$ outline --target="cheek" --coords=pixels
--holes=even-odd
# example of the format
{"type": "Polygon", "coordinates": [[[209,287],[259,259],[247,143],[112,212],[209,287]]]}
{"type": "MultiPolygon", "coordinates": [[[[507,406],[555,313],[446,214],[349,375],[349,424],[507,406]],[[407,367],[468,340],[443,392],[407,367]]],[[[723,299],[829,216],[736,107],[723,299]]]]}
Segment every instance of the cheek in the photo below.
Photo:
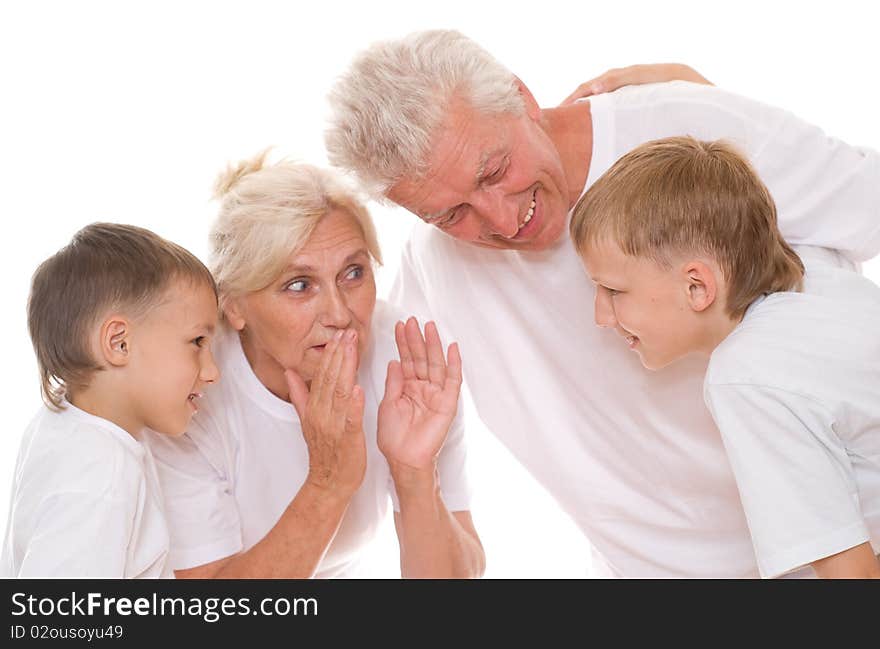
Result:
{"type": "Polygon", "coordinates": [[[368,281],[366,281],[360,286],[355,289],[350,295],[349,307],[353,315],[355,322],[361,341],[359,347],[366,344],[369,334],[371,319],[375,307],[376,297],[376,291],[374,279],[371,275],[368,281]]]}
{"type": "Polygon", "coordinates": [[[288,364],[301,358],[309,335],[317,322],[312,301],[295,299],[288,296],[281,295],[270,307],[253,314],[252,320],[245,325],[249,329],[255,343],[262,347],[264,351],[284,364],[288,364]]]}

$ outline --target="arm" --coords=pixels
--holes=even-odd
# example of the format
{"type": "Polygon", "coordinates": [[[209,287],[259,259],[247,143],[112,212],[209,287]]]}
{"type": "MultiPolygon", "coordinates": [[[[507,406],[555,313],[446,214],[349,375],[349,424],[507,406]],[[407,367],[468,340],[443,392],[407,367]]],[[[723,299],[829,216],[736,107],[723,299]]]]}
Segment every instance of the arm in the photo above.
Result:
{"type": "Polygon", "coordinates": [[[818,563],[820,568],[833,570],[836,565],[852,566],[850,550],[863,545],[871,536],[855,495],[858,486],[846,447],[836,432],[835,417],[823,405],[802,395],[770,387],[744,384],[713,384],[706,387],[707,403],[718,425],[736,482],[750,530],[762,577],[776,577],[808,564],[818,563]],[[831,556],[848,555],[842,564],[831,556]]]}
{"type": "Polygon", "coordinates": [[[356,338],[350,337],[329,343],[310,391],[296,374],[288,369],[286,373],[291,399],[300,417],[309,452],[309,473],[303,485],[275,525],[262,540],[247,551],[189,569],[175,571],[178,578],[312,578],[337,531],[351,498],[363,479],[366,457],[362,420],[364,403],[362,390],[354,384],[357,367],[356,338]]]}
{"type": "Polygon", "coordinates": [[[456,343],[449,346],[448,359],[444,359],[442,345],[434,322],[426,324],[424,340],[416,319],[410,318],[406,324],[397,323],[395,333],[400,359],[389,364],[384,397],[379,409],[377,441],[389,464],[400,506],[400,513],[395,515],[395,523],[401,547],[401,575],[406,578],[467,578],[482,576],[485,560],[481,544],[468,512],[449,512],[440,494],[438,464],[438,457],[455,415],[461,382],[461,361],[456,343]]]}
{"type": "Polygon", "coordinates": [[[863,543],[857,546],[831,556],[815,561],[811,564],[819,578],[826,579],[862,579],[867,578],[876,579],[880,578],[880,562],[871,547],[870,543],[863,543]]]}
{"type": "Polygon", "coordinates": [[[713,84],[695,70],[687,65],[675,63],[666,64],[644,64],[612,69],[595,78],[580,84],[560,105],[569,105],[580,99],[603,93],[611,92],[627,85],[637,85],[678,80],[710,85],[713,84]]]}

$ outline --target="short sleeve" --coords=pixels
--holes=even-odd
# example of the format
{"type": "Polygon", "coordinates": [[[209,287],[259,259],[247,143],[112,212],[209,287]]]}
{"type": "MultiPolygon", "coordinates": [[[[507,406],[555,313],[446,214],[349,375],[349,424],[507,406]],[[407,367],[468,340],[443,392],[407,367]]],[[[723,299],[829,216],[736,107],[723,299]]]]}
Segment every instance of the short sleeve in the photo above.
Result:
{"type": "Polygon", "coordinates": [[[846,448],[834,431],[835,422],[830,412],[820,403],[805,396],[770,387],[745,384],[706,385],[706,402],[720,430],[740,494],[753,542],[760,572],[763,577],[774,577],[867,541],[870,537],[859,506],[857,486],[846,448]]]}
{"type": "Polygon", "coordinates": [[[164,496],[170,539],[169,561],[174,571],[200,566],[238,553],[243,547],[238,505],[234,497],[231,462],[220,431],[213,426],[214,422],[200,413],[200,421],[193,419],[188,433],[178,438],[155,434],[151,435],[150,442],[164,496]],[[208,425],[199,422],[206,419],[208,425]]]}
{"type": "Polygon", "coordinates": [[[122,451],[109,446],[103,447],[96,446],[91,452],[87,464],[79,468],[87,479],[79,482],[71,481],[68,490],[52,490],[41,499],[34,515],[33,529],[20,561],[17,578],[125,578],[128,549],[133,537],[142,479],[142,469],[122,451]]]}
{"type": "Polygon", "coordinates": [[[138,497],[135,492],[128,501],[124,496],[117,498],[109,498],[100,494],[67,492],[50,495],[42,504],[39,522],[28,543],[17,574],[17,578],[60,578],[119,579],[125,577],[126,558],[135,516],[133,505],[138,497]]]}

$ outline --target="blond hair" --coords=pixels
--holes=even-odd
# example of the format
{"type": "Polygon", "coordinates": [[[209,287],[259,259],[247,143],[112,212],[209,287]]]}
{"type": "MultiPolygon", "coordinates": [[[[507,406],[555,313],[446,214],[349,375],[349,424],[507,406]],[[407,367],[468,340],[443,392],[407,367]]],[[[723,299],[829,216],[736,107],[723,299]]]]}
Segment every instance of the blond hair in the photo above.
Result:
{"type": "Polygon", "coordinates": [[[784,240],[778,229],[775,205],[769,192],[747,160],[731,145],[722,141],[706,142],[689,137],[672,137],[643,144],[622,157],[588,190],[575,207],[570,224],[571,239],[581,254],[591,245],[605,241],[616,243],[625,254],[649,258],[666,268],[670,267],[672,255],[699,253],[716,259],[727,282],[726,314],[738,319],[756,298],[762,294],[801,289],[804,267],[798,256],[784,240]]]}
{"type": "Polygon", "coordinates": [[[92,331],[109,309],[123,310],[135,318],[160,302],[173,279],[185,279],[208,286],[217,294],[215,283],[207,267],[187,250],[143,228],[115,223],[94,223],[79,230],[68,245],[43,262],[34,273],[27,307],[29,332],[37,359],[43,400],[52,410],[62,410],[64,400],[71,392],[87,387],[94,372],[104,369],[94,357],[90,347],[92,331]]]}
{"type": "Polygon", "coordinates": [[[263,289],[278,277],[290,257],[303,247],[320,220],[332,210],[339,209],[351,215],[360,227],[369,252],[375,262],[381,264],[381,255],[374,225],[366,208],[355,192],[334,173],[311,165],[284,160],[271,164],[266,164],[267,150],[252,158],[231,166],[218,177],[214,195],[220,202],[220,209],[210,233],[210,267],[218,284],[221,308],[229,298],[263,289]]]}
{"type": "Polygon", "coordinates": [[[339,79],[329,94],[332,117],[324,138],[331,164],[355,173],[364,187],[377,199],[402,177],[422,174],[434,136],[453,98],[461,98],[477,111],[486,114],[508,113],[521,114],[525,105],[519,90],[516,77],[480,46],[457,31],[447,30],[433,30],[413,33],[401,39],[374,44],[355,59],[346,74],[339,79]]]}

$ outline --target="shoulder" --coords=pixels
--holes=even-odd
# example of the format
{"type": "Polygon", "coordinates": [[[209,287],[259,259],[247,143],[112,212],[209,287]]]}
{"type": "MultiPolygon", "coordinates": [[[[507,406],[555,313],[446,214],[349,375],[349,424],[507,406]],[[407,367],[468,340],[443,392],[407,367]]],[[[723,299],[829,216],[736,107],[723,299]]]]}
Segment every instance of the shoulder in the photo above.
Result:
{"type": "Polygon", "coordinates": [[[667,104],[691,105],[730,110],[740,106],[752,108],[762,106],[769,108],[769,106],[743,96],[715,86],[682,81],[671,81],[660,83],[626,86],[608,95],[614,109],[638,109],[667,104]]]}
{"type": "Polygon", "coordinates": [[[22,489],[38,489],[43,492],[74,492],[109,498],[125,498],[129,493],[137,491],[144,478],[143,458],[145,451],[138,441],[108,422],[87,421],[68,411],[57,413],[47,409],[36,417],[29,432],[29,443],[19,478],[22,489]]]}

